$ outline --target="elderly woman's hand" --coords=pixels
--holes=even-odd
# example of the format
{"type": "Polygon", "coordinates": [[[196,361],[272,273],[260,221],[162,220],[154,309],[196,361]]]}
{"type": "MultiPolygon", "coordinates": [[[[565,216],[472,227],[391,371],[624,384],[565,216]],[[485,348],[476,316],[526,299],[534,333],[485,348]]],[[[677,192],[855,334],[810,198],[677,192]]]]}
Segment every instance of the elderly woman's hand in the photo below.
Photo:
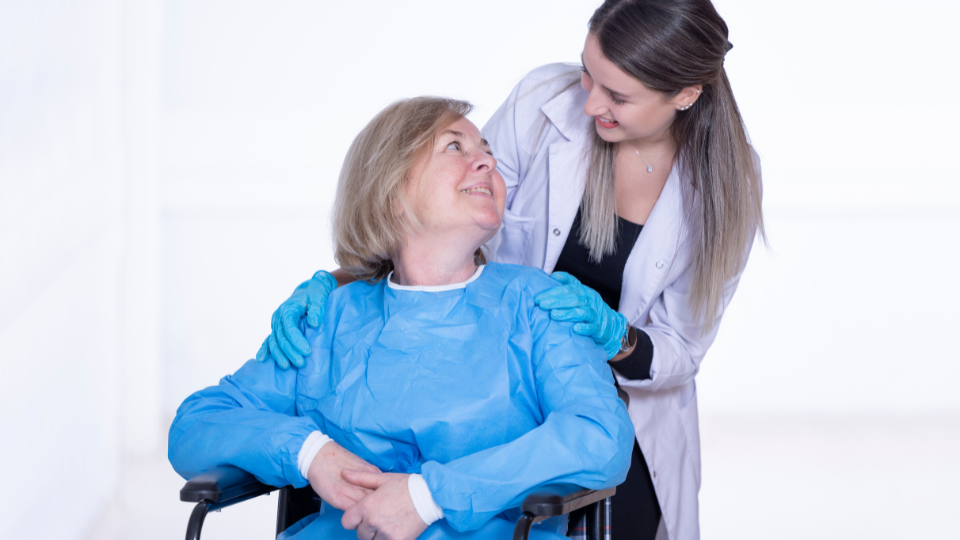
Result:
{"type": "Polygon", "coordinates": [[[347,510],[365,497],[374,491],[345,481],[342,472],[346,470],[365,471],[369,473],[380,473],[379,469],[344,448],[333,440],[323,445],[312,461],[308,471],[308,479],[315,492],[325,501],[340,510],[347,510]]]}
{"type": "Polygon", "coordinates": [[[400,540],[414,540],[426,530],[427,525],[420,517],[410,496],[408,484],[410,474],[384,473],[371,473],[345,470],[342,475],[349,483],[374,491],[343,514],[342,526],[347,529],[356,529],[359,540],[400,540]]]}

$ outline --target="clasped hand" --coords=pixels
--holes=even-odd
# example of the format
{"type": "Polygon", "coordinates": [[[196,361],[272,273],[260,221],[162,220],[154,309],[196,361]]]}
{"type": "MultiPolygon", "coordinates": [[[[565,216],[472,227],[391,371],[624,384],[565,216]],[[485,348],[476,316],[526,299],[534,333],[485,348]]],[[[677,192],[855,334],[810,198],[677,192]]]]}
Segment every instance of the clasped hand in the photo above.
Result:
{"type": "Polygon", "coordinates": [[[382,473],[377,468],[345,449],[332,440],[324,445],[311,463],[308,473],[308,479],[315,492],[330,505],[344,511],[342,525],[347,529],[356,529],[359,540],[415,540],[427,527],[417,512],[409,495],[408,474],[382,473]]]}

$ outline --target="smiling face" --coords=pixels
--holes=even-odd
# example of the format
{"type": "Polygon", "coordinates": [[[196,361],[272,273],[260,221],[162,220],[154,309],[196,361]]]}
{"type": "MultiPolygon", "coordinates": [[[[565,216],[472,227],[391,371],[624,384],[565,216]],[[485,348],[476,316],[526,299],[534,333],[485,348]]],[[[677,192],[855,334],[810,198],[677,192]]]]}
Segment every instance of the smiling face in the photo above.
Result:
{"type": "Polygon", "coordinates": [[[410,172],[405,191],[405,198],[416,219],[412,226],[414,234],[462,238],[464,243],[476,243],[477,248],[495,235],[499,228],[503,214],[506,194],[504,181],[496,169],[497,162],[477,127],[464,117],[440,130],[430,151],[419,160],[410,172]]]}
{"type": "Polygon", "coordinates": [[[587,37],[582,54],[583,71],[580,84],[589,94],[584,110],[585,114],[595,117],[595,125],[600,138],[612,143],[657,138],[666,134],[679,108],[696,101],[698,87],[685,88],[671,98],[661,92],[649,88],[640,81],[622,70],[603,55],[597,38],[591,33],[587,37]]]}

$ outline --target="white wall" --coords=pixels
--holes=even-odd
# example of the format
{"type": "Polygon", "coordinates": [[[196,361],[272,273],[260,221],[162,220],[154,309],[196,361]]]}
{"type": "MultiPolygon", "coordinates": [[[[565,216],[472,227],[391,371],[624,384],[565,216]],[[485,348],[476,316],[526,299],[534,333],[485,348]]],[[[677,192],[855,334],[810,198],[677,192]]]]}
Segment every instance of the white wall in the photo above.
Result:
{"type": "MultiPolygon", "coordinates": [[[[468,99],[478,105],[472,119],[481,126],[524,73],[541,63],[578,60],[587,19],[600,0],[345,2],[225,0],[4,0],[0,2],[0,433],[0,537],[81,538],[111,498],[119,499],[125,460],[162,451],[164,422],[188,394],[232,371],[260,347],[272,310],[313,270],[331,267],[328,215],[337,173],[348,143],[373,114],[395,98],[431,93],[468,99]],[[39,530],[33,527],[50,489],[71,502],[39,530]]],[[[730,465],[722,451],[745,457],[743,444],[710,417],[769,416],[769,426],[794,417],[811,426],[862,425],[857,419],[960,415],[959,356],[952,344],[960,286],[952,276],[960,261],[960,184],[955,164],[960,110],[950,91],[958,86],[956,25],[960,10],[956,1],[818,0],[797,4],[756,0],[717,0],[735,45],[725,63],[754,143],[763,160],[770,250],[758,246],[697,382],[705,429],[705,478],[730,465]]],[[[704,484],[705,528],[730,498],[723,486],[704,484]]],[[[955,433],[955,420],[931,426],[930,434],[955,433]]]]}
{"type": "Polygon", "coordinates": [[[94,3],[62,2],[54,8],[28,3],[0,4],[0,152],[0,362],[0,419],[4,441],[0,449],[3,488],[0,492],[0,537],[80,538],[110,494],[118,475],[119,431],[116,419],[118,268],[121,259],[122,187],[119,117],[120,70],[117,61],[120,28],[116,1],[94,3]],[[69,502],[55,521],[46,517],[51,493],[69,502]]]}
{"type": "Polygon", "coordinates": [[[375,113],[396,99],[424,94],[446,95],[471,100],[477,107],[471,118],[481,126],[528,69],[549,62],[578,60],[587,21],[597,1],[534,1],[475,4],[440,2],[285,2],[169,0],[165,4],[162,183],[163,213],[163,408],[170,416],[186,396],[238,367],[254,355],[269,331],[270,314],[296,286],[320,268],[333,268],[328,217],[340,165],[351,140],[375,113]],[[532,26],[546,8],[551,12],[551,26],[532,26]]]}
{"type": "Polygon", "coordinates": [[[158,170],[148,159],[157,150],[147,118],[159,105],[159,56],[151,63],[143,51],[152,47],[159,52],[159,16],[143,13],[149,2],[102,1],[0,3],[0,352],[0,478],[0,538],[83,538],[115,491],[121,476],[121,457],[159,449],[159,378],[156,372],[159,309],[148,300],[158,292],[159,204],[154,181],[151,195],[149,176],[158,170]],[[143,83],[152,66],[158,81],[143,83]],[[56,519],[50,519],[52,503],[56,503],[56,519]]]}
{"type": "MultiPolygon", "coordinates": [[[[754,144],[763,159],[769,250],[758,246],[700,377],[701,407],[708,413],[862,414],[960,412],[959,363],[950,338],[960,287],[950,276],[958,264],[960,184],[951,156],[959,143],[960,108],[941,91],[958,85],[960,74],[950,67],[960,49],[952,35],[960,10],[956,2],[925,0],[910,5],[856,0],[806,2],[801,5],[753,0],[718,0],[717,7],[728,23],[735,46],[725,62],[754,144]]],[[[396,3],[232,2],[171,0],[165,3],[163,126],[163,408],[170,415],[185,396],[251,358],[268,332],[270,312],[315,269],[332,267],[327,217],[339,164],[351,139],[376,111],[398,97],[429,93],[465,98],[478,105],[472,119],[481,126],[525,72],[546,62],[578,60],[587,20],[599,1],[528,0],[477,5],[430,1],[396,3]]]]}
{"type": "Polygon", "coordinates": [[[948,0],[925,0],[909,4],[855,0],[790,3],[723,0],[716,3],[730,25],[733,47],[726,64],[754,144],[763,160],[766,214],[771,249],[755,249],[741,286],[698,379],[702,408],[707,412],[748,414],[885,415],[960,412],[960,358],[955,343],[960,284],[954,277],[960,264],[960,175],[954,163],[960,141],[960,104],[940,96],[940,90],[960,85],[960,72],[951,67],[960,51],[956,33],[960,4],[948,0]]]}

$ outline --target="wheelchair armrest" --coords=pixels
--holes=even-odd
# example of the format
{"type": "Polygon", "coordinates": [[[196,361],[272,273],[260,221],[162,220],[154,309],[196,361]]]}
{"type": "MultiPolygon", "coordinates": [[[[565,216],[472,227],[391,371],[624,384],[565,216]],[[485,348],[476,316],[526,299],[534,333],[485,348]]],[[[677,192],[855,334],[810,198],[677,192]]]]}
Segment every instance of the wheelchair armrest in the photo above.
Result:
{"type": "Polygon", "coordinates": [[[602,490],[593,490],[570,484],[555,484],[540,487],[526,497],[521,505],[521,512],[530,514],[533,518],[543,518],[566,514],[612,496],[617,492],[615,487],[602,490]]]}
{"type": "Polygon", "coordinates": [[[232,502],[238,502],[273,491],[279,488],[260,483],[252,474],[232,466],[223,466],[213,468],[188,480],[180,492],[180,500],[184,502],[196,502],[207,501],[221,507],[229,506],[232,502]]]}
{"type": "Polygon", "coordinates": [[[199,540],[203,523],[208,512],[221,509],[273,491],[279,488],[259,482],[254,476],[247,472],[232,466],[223,466],[213,468],[188,480],[180,492],[180,501],[197,503],[188,522],[186,536],[187,540],[199,540]]]}

